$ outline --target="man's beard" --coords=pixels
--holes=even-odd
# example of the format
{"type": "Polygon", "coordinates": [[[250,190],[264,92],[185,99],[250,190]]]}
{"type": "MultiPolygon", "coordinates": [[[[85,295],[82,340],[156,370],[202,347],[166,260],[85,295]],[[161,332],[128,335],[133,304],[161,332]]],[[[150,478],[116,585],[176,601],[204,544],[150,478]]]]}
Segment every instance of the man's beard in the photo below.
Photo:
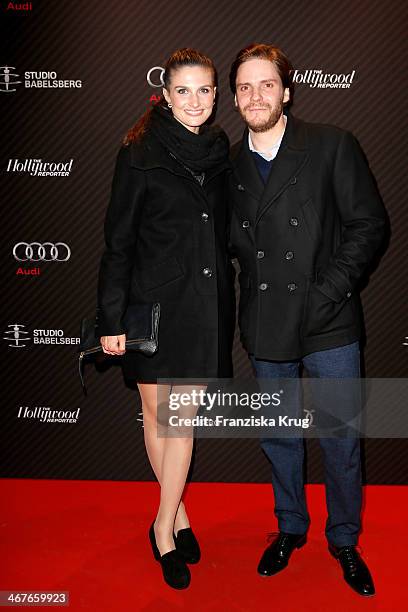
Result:
{"type": "Polygon", "coordinates": [[[269,104],[262,104],[262,108],[263,107],[269,110],[269,117],[262,122],[262,123],[258,121],[253,123],[248,119],[245,113],[247,109],[251,107],[251,105],[246,106],[243,110],[239,109],[239,111],[243,119],[248,126],[253,132],[258,133],[266,132],[274,127],[280,118],[283,111],[283,98],[274,108],[269,104]]]}

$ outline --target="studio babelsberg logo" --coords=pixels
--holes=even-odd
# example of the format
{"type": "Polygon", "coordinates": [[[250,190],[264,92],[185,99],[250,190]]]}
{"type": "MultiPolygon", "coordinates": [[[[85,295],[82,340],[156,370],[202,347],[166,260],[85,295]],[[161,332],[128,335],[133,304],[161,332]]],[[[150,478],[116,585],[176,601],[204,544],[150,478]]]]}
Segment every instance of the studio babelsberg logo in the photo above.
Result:
{"type": "Polygon", "coordinates": [[[26,346],[32,338],[28,336],[28,331],[25,330],[26,325],[20,324],[9,324],[7,329],[4,333],[3,339],[9,342],[8,346],[15,348],[22,348],[26,346]]]}
{"type": "Polygon", "coordinates": [[[17,85],[27,89],[78,89],[82,88],[83,82],[79,79],[61,79],[56,71],[25,71],[22,76],[16,72],[17,68],[7,65],[0,67],[0,92],[11,93],[17,91],[17,85]]]}
{"type": "Polygon", "coordinates": [[[30,347],[33,345],[58,345],[79,344],[81,338],[77,337],[66,337],[62,329],[33,329],[30,333],[25,324],[18,323],[8,324],[2,339],[7,342],[7,346],[11,348],[25,348],[30,347]]]}
{"type": "Polygon", "coordinates": [[[0,91],[7,93],[12,93],[16,91],[16,85],[21,84],[23,81],[17,80],[20,76],[14,72],[15,68],[10,66],[0,66],[0,91]]]}

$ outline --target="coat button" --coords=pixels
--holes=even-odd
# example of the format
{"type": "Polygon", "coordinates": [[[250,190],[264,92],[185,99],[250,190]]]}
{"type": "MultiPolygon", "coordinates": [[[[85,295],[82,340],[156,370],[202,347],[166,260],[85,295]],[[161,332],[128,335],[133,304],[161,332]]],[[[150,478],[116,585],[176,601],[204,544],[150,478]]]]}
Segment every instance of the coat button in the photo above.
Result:
{"type": "Polygon", "coordinates": [[[289,221],[290,225],[293,226],[297,226],[299,225],[299,221],[297,217],[291,217],[289,221]]]}
{"type": "Polygon", "coordinates": [[[287,284],[287,287],[290,293],[291,292],[296,291],[297,287],[296,283],[292,283],[294,282],[287,284]]]}
{"type": "Polygon", "coordinates": [[[293,177],[291,181],[291,185],[295,185],[297,182],[297,177],[293,177]]]}
{"type": "Polygon", "coordinates": [[[202,211],[201,216],[203,222],[207,222],[209,217],[208,213],[204,212],[203,213],[202,211]]]}
{"type": "Polygon", "coordinates": [[[265,254],[264,251],[260,250],[258,251],[257,252],[257,258],[260,259],[264,258],[265,254]]]}
{"type": "Polygon", "coordinates": [[[250,224],[248,220],[244,220],[242,223],[242,227],[246,229],[247,228],[251,225],[250,224]]]}
{"type": "Polygon", "coordinates": [[[259,285],[259,289],[262,291],[264,291],[268,289],[268,284],[266,283],[262,283],[259,285]]]}
{"type": "Polygon", "coordinates": [[[294,256],[294,253],[291,251],[287,251],[285,254],[285,259],[288,260],[292,260],[294,256]]]}
{"type": "Polygon", "coordinates": [[[238,184],[237,187],[238,190],[241,191],[245,191],[245,188],[240,184],[238,184]]]}
{"type": "Polygon", "coordinates": [[[346,297],[349,298],[350,298],[352,294],[351,291],[349,291],[346,293],[346,297]]]}
{"type": "Polygon", "coordinates": [[[206,277],[208,278],[212,276],[212,269],[208,267],[206,267],[202,270],[202,274],[206,277]]]}

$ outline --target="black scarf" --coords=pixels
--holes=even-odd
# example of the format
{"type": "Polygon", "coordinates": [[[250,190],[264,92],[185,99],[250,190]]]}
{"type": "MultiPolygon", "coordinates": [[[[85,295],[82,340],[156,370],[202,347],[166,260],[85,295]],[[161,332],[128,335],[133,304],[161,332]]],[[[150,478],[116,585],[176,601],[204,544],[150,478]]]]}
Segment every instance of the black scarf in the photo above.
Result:
{"type": "Polygon", "coordinates": [[[164,147],[170,151],[175,157],[192,170],[200,172],[205,171],[226,161],[228,157],[229,143],[226,133],[219,127],[202,126],[198,134],[191,132],[175,118],[170,110],[160,104],[156,104],[153,108],[150,117],[149,130],[154,134],[164,147]]]}

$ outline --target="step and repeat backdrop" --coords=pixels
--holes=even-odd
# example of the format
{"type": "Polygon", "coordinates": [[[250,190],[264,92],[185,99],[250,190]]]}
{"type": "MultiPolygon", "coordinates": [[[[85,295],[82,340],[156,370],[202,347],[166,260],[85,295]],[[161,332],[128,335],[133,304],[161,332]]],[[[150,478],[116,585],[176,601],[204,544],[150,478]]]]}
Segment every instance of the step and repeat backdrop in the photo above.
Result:
{"type": "MultiPolygon", "coordinates": [[[[124,133],[160,94],[163,63],[176,47],[193,46],[213,57],[219,73],[219,96],[217,120],[235,143],[243,129],[228,87],[229,67],[239,49],[252,42],[270,42],[283,48],[295,66],[296,93],[293,113],[306,120],[335,124],[352,131],[363,145],[390,217],[390,239],[379,264],[362,291],[366,323],[365,372],[368,377],[401,378],[407,375],[408,348],[407,291],[407,255],[408,221],[404,156],[406,139],[403,46],[406,2],[290,0],[284,3],[235,1],[175,2],[38,1],[17,3],[0,0],[0,15],[3,26],[0,60],[1,150],[0,155],[2,240],[1,245],[3,314],[1,347],[4,378],[1,411],[1,477],[140,480],[153,478],[145,453],[140,403],[136,385],[126,382],[116,361],[87,366],[88,397],[83,396],[77,370],[79,321],[95,312],[97,272],[103,247],[103,222],[109,195],[115,158],[124,133]]],[[[194,480],[270,482],[270,467],[256,440],[197,440],[192,473],[194,480]]],[[[407,484],[408,445],[404,439],[364,439],[366,483],[407,484]]],[[[323,476],[318,443],[308,440],[307,470],[308,482],[322,482],[323,476]]],[[[236,337],[234,349],[235,374],[250,377],[249,363],[236,337]]]]}

